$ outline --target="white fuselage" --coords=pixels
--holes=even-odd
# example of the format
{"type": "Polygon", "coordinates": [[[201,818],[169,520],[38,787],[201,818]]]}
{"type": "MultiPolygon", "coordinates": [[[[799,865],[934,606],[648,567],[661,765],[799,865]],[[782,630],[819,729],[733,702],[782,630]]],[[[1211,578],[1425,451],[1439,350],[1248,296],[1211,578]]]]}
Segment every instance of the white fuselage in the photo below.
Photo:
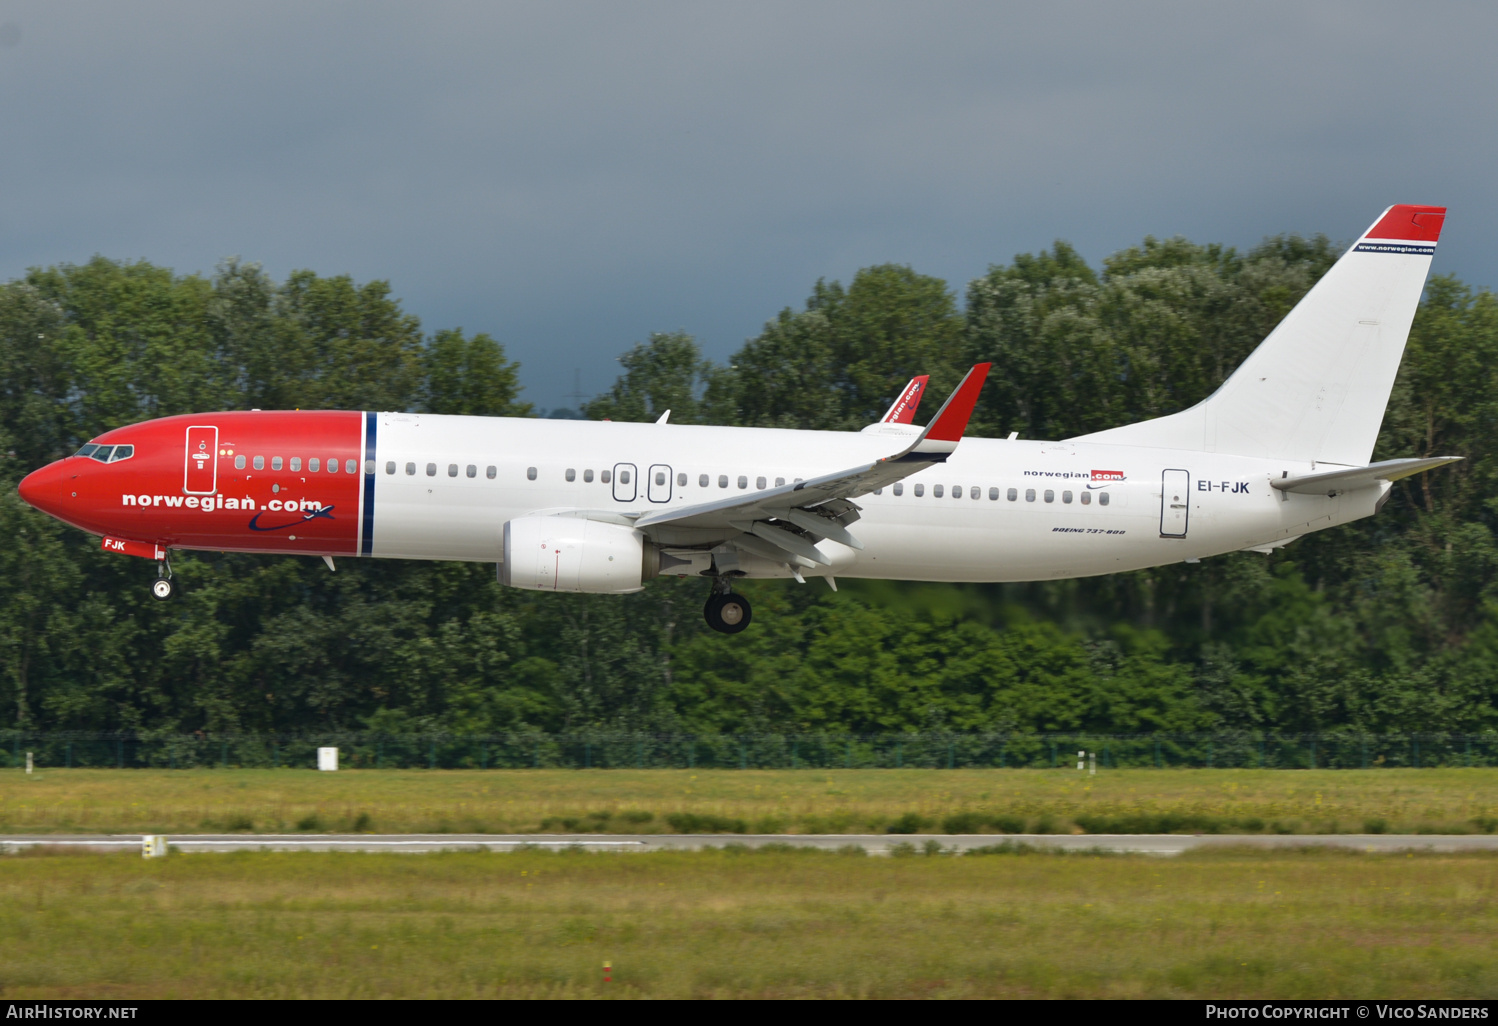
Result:
{"type": "MultiPolygon", "coordinates": [[[[848,528],[865,547],[860,551],[826,540],[820,546],[834,564],[807,574],[919,581],[1007,582],[1090,576],[1166,564],[1276,543],[1373,514],[1388,483],[1332,497],[1281,492],[1269,486],[1272,479],[1334,468],[1310,463],[1107,444],[965,438],[948,460],[857,500],[863,515],[848,528]]],[[[900,450],[913,429],[882,428],[860,433],[380,413],[377,439],[371,555],[378,557],[498,562],[506,520],[564,509],[631,514],[702,503],[872,462],[900,450]]],[[[690,548],[698,541],[685,531],[660,543],[690,548]]],[[[785,568],[750,576],[788,576],[785,568]]]]}

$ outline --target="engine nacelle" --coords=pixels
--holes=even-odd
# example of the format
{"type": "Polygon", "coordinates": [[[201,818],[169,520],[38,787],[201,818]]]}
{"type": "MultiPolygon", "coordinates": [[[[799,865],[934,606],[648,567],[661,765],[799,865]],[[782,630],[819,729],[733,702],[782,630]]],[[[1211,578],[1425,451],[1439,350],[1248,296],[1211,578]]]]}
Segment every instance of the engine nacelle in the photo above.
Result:
{"type": "Polygon", "coordinates": [[[579,593],[618,594],[641,591],[644,580],[659,573],[659,554],[655,546],[647,542],[643,533],[630,527],[565,516],[530,516],[507,521],[503,531],[503,560],[499,568],[499,580],[505,585],[523,589],[579,593]]]}

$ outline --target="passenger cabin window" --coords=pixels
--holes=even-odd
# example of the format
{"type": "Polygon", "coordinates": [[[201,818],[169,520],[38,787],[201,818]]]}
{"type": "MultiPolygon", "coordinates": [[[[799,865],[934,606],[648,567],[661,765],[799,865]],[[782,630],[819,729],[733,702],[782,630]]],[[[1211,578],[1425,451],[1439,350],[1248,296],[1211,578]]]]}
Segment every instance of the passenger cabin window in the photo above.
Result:
{"type": "Polygon", "coordinates": [[[1006,497],[1009,502],[1017,501],[1018,495],[1017,489],[1012,487],[1007,490],[1006,497]]]}
{"type": "Polygon", "coordinates": [[[416,473],[416,464],[413,462],[407,462],[405,466],[405,473],[409,476],[414,476],[416,473]]]}
{"type": "Polygon", "coordinates": [[[761,476],[756,478],[756,488],[761,490],[767,488],[767,481],[765,477],[761,476]]]}
{"type": "Polygon", "coordinates": [[[727,475],[720,475],[718,479],[718,486],[721,488],[727,488],[728,486],[729,480],[727,475]]]}
{"type": "Polygon", "coordinates": [[[1103,506],[1109,505],[1109,494],[1106,490],[1099,493],[1098,500],[1099,504],[1103,506]]]}
{"type": "Polygon", "coordinates": [[[459,466],[456,464],[450,464],[447,472],[449,477],[457,478],[459,471],[459,466]]]}
{"type": "Polygon", "coordinates": [[[1045,489],[1043,497],[1045,502],[1050,503],[1054,502],[1055,495],[1053,490],[1049,489],[1045,489]]]}
{"type": "Polygon", "coordinates": [[[283,470],[283,462],[282,457],[277,456],[272,458],[271,463],[271,469],[277,471],[283,470]]]}
{"type": "Polygon", "coordinates": [[[678,473],[677,478],[677,485],[684,488],[687,484],[688,478],[686,473],[678,473]]]}
{"type": "Polygon", "coordinates": [[[737,482],[738,489],[746,489],[748,486],[748,480],[747,476],[739,475],[737,482]]]}
{"type": "MultiPolygon", "coordinates": [[[[980,499],[981,495],[981,489],[977,486],[972,486],[970,489],[969,498],[975,500],[980,499]]],[[[992,497],[997,498],[996,489],[992,497]]]]}
{"type": "Polygon", "coordinates": [[[600,483],[605,484],[611,484],[612,472],[609,470],[600,470],[599,477],[600,483]]]}
{"type": "Polygon", "coordinates": [[[335,458],[329,458],[327,461],[327,473],[337,473],[339,469],[339,461],[335,458]]]}
{"type": "Polygon", "coordinates": [[[933,498],[942,498],[944,494],[944,486],[940,484],[934,484],[932,490],[933,498]]]}
{"type": "Polygon", "coordinates": [[[1082,491],[1080,495],[1080,504],[1087,505],[1091,503],[1091,493],[1087,491],[1082,491]]]}
{"type": "MultiPolygon", "coordinates": [[[[437,468],[435,463],[429,463],[426,466],[426,476],[431,477],[435,476],[437,468]]],[[[534,473],[534,469],[532,469],[532,476],[534,473]]]]}
{"type": "Polygon", "coordinates": [[[237,455],[234,460],[234,468],[240,470],[245,469],[246,463],[246,457],[243,455],[237,455]]]}
{"type": "Polygon", "coordinates": [[[999,498],[999,490],[996,486],[989,489],[989,497],[990,501],[997,501],[999,498]]]}
{"type": "MultiPolygon", "coordinates": [[[[345,471],[350,474],[357,473],[357,461],[353,459],[349,459],[345,461],[345,471]]],[[[373,466],[371,465],[367,467],[367,472],[373,473],[373,466]]]]}
{"type": "Polygon", "coordinates": [[[1069,490],[1064,490],[1062,493],[1062,502],[1065,504],[1070,504],[1073,500],[1073,493],[1069,490]]]}
{"type": "Polygon", "coordinates": [[[265,461],[263,456],[256,455],[252,461],[253,469],[259,470],[263,470],[265,466],[265,461]]]}
{"type": "Polygon", "coordinates": [[[1030,502],[1034,502],[1036,499],[1036,493],[1033,488],[1025,490],[1025,501],[1030,502]]]}
{"type": "Polygon", "coordinates": [[[705,474],[700,474],[698,483],[699,487],[705,488],[709,486],[709,475],[705,474]]]}
{"type": "Polygon", "coordinates": [[[372,459],[366,459],[364,462],[364,473],[367,475],[373,475],[376,471],[376,462],[372,459]]]}
{"type": "Polygon", "coordinates": [[[467,465],[466,472],[466,476],[471,479],[476,478],[477,474],[477,465],[467,465]]]}
{"type": "Polygon", "coordinates": [[[386,475],[394,475],[397,470],[397,464],[393,461],[388,461],[386,465],[386,475]]]}
{"type": "Polygon", "coordinates": [[[527,470],[527,479],[534,482],[537,478],[537,468],[533,467],[529,467],[527,470]]]}
{"type": "Polygon", "coordinates": [[[666,483],[666,475],[664,471],[657,471],[654,476],[654,481],[657,486],[664,486],[666,483]]]}
{"type": "Polygon", "coordinates": [[[893,494],[896,496],[902,496],[904,488],[903,483],[897,483],[893,485],[893,494]]]}
{"type": "MultiPolygon", "coordinates": [[[[309,458],[308,463],[308,471],[315,473],[319,471],[321,466],[319,458],[309,458]]],[[[242,468],[243,464],[241,456],[236,459],[236,466],[242,468]]]]}
{"type": "Polygon", "coordinates": [[[591,483],[594,479],[594,472],[590,469],[585,469],[583,473],[583,479],[585,483],[591,483]]]}
{"type": "Polygon", "coordinates": [[[775,487],[782,487],[785,483],[785,479],[782,477],[776,477],[775,482],[775,487]]]}
{"type": "Polygon", "coordinates": [[[920,483],[916,483],[913,490],[916,497],[920,497],[924,495],[924,484],[920,483]]]}
{"type": "Polygon", "coordinates": [[[497,470],[496,466],[491,465],[486,468],[486,477],[491,480],[495,479],[497,475],[497,470]]]}
{"type": "Polygon", "coordinates": [[[574,482],[576,479],[576,470],[573,468],[569,468],[565,470],[564,478],[568,482],[574,482]]]}
{"type": "Polygon", "coordinates": [[[619,471],[618,477],[621,484],[629,484],[631,480],[631,475],[630,471],[626,469],[623,469],[619,471]]]}
{"type": "Polygon", "coordinates": [[[878,495],[883,495],[883,487],[874,489],[873,494],[878,495]]]}

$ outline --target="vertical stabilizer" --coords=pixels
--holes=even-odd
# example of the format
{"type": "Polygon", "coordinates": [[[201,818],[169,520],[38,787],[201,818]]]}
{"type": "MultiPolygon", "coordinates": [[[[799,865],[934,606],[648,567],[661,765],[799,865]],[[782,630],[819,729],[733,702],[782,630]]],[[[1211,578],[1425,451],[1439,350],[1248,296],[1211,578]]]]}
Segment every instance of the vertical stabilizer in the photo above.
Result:
{"type": "Polygon", "coordinates": [[[1169,416],[1082,436],[1080,440],[1360,466],[1369,462],[1446,213],[1445,207],[1401,205],[1389,208],[1337,262],[1215,393],[1193,408],[1169,416]]]}

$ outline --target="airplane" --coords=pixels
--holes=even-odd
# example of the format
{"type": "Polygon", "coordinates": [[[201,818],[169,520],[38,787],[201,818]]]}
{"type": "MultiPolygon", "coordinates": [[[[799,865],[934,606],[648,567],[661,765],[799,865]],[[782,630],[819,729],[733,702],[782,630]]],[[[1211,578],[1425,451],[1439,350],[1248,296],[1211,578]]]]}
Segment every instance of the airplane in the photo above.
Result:
{"type": "Polygon", "coordinates": [[[912,424],[926,378],[915,378],[881,420],[857,432],[675,425],[667,412],[655,423],[595,422],[349,411],[235,411],[171,416],[113,429],[19,482],[20,496],[33,507],[102,539],[102,549],[157,561],[156,599],[173,596],[172,551],[199,550],[319,556],[334,570],[337,556],[494,562],[500,583],[525,590],[605,594],[636,593],[654,576],[701,577],[711,583],[704,618],[716,632],[737,634],[751,623],[751,604],[732,587],[740,579],[868,578],[952,582],[1013,582],[1091,576],[1201,559],[1235,551],[1272,552],[1304,535],[1369,516],[1380,510],[1396,480],[1454,462],[1457,457],[1369,461],[1444,219],[1445,207],[1401,205],[1386,209],[1213,395],[1183,412],[1057,441],[963,437],[990,365],[974,365],[924,428],[912,424]]]}

